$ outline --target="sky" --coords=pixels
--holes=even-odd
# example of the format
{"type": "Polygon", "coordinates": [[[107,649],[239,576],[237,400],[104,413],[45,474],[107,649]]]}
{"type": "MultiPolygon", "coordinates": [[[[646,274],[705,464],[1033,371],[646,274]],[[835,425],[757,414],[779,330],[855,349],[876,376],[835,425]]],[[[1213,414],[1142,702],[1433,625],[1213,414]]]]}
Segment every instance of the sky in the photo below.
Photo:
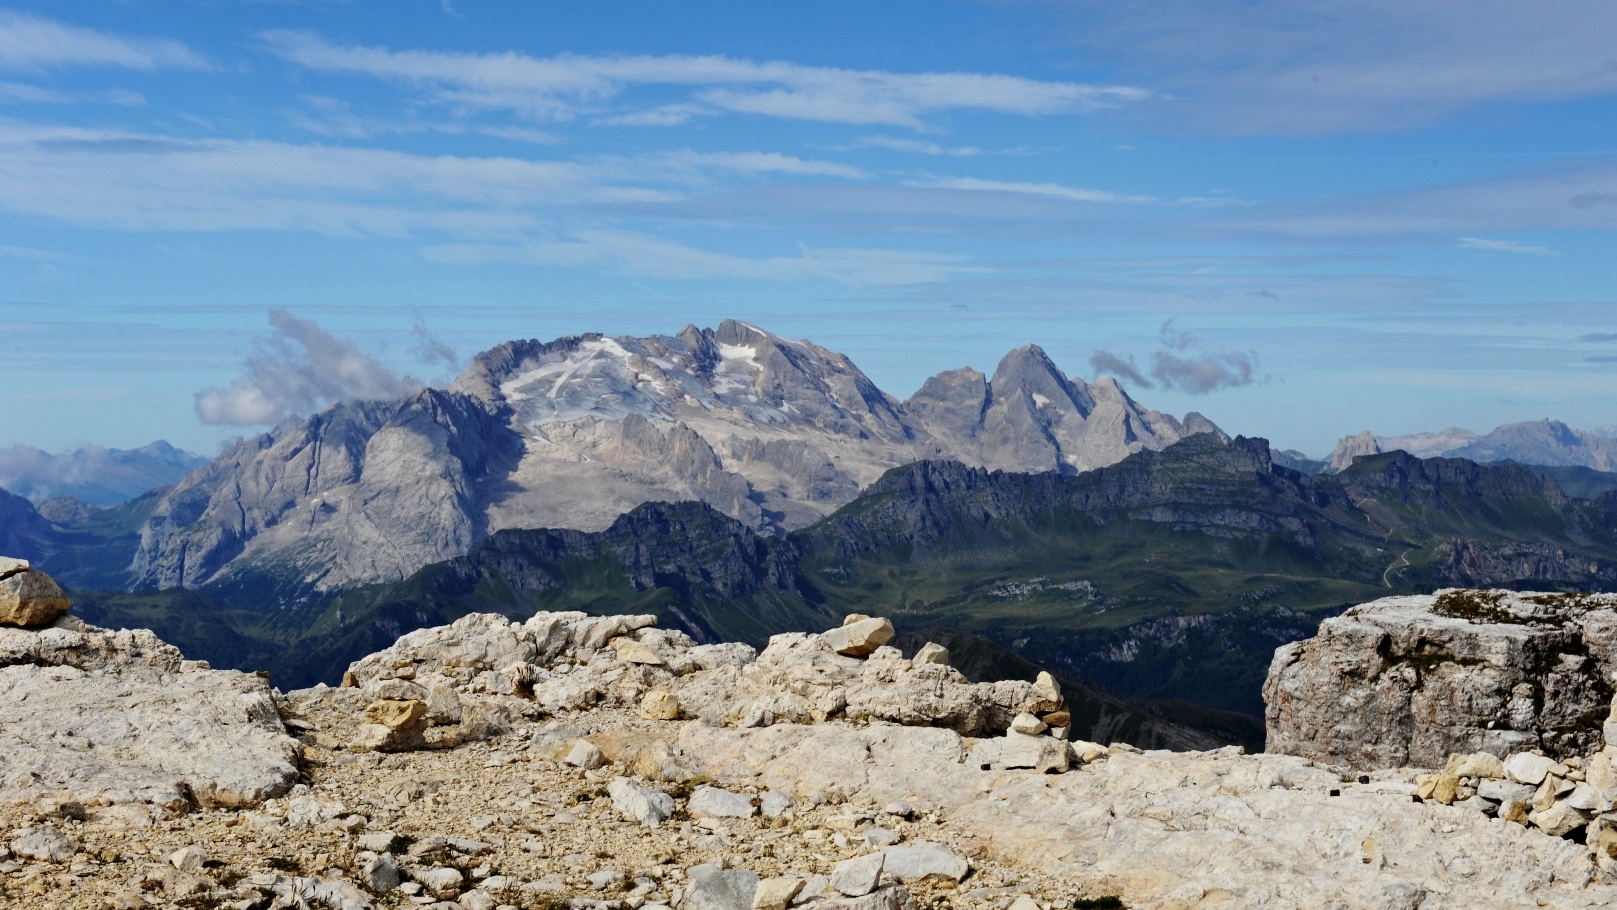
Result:
{"type": "Polygon", "coordinates": [[[159,438],[201,453],[347,396],[379,396],[450,380],[476,352],[513,338],[668,333],[733,317],[846,353],[886,391],[905,399],[931,374],[967,364],[989,372],[1008,349],[1033,341],[1074,377],[1116,374],[1139,402],[1317,455],[1363,428],[1385,435],[1551,418],[1589,429],[1617,424],[1617,5],[1607,0],[1357,0],[1090,2],[986,0],[626,3],[615,0],[64,0],[0,3],[0,445],[135,447],[159,438]]]}

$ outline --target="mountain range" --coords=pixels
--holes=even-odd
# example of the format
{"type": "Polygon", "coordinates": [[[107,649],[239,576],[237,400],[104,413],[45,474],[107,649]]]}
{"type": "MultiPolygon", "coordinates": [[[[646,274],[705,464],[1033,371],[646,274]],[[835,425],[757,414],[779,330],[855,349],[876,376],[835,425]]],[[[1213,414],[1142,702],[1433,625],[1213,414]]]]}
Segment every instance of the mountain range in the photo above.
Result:
{"type": "Polygon", "coordinates": [[[1617,472],[1617,438],[1610,433],[1610,429],[1590,431],[1575,429],[1555,419],[1502,425],[1484,436],[1462,428],[1450,428],[1442,431],[1390,437],[1377,436],[1367,431],[1340,439],[1323,469],[1334,472],[1346,469],[1356,457],[1398,450],[1420,457],[1454,457],[1485,463],[1506,461],[1551,467],[1582,467],[1604,472],[1617,472]]]}
{"type": "Polygon", "coordinates": [[[993,470],[1075,474],[1200,433],[1224,434],[1198,413],[1180,419],[1141,407],[1110,377],[1090,383],[1066,375],[1034,344],[1008,352],[991,377],[967,368],[939,373],[905,402],[880,390],[847,357],[807,342],[789,340],[744,323],[728,320],[715,329],[687,327],[672,337],[573,336],[550,342],[516,341],[485,351],[448,389],[428,389],[395,401],[344,402],[240,443],[154,499],[128,560],[127,588],[270,585],[289,603],[357,584],[401,579],[422,565],[455,556],[502,528],[544,527],[599,530],[646,501],[700,500],[758,532],[781,533],[806,526],[851,501],[888,469],[926,459],[946,459],[993,470]]]}
{"type": "Polygon", "coordinates": [[[93,622],[149,626],[193,655],[225,665],[249,661],[293,685],[332,682],[348,662],[408,631],[477,611],[523,617],[541,609],[652,613],[701,640],[765,642],[770,634],[823,627],[848,612],[879,612],[913,627],[949,628],[975,635],[1037,663],[1137,698],[1194,702],[1214,709],[1255,714],[1268,659],[1278,645],[1310,636],[1320,620],[1368,598],[1452,586],[1617,589],[1617,492],[1582,500],[1520,465],[1480,465],[1460,459],[1417,459],[1401,451],[1363,458],[1341,474],[1312,476],[1275,464],[1265,441],[1200,434],[1160,451],[1143,450],[1116,464],[1075,475],[1001,472],[930,460],[890,470],[850,503],[811,526],[786,533],[762,533],[702,502],[650,502],[623,514],[604,530],[503,529],[472,546],[466,554],[426,566],[403,580],[328,592],[292,609],[264,610],[263,590],[225,578],[191,591],[79,596],[83,614],[93,622]]]}
{"type": "Polygon", "coordinates": [[[946,629],[1079,680],[1097,680],[1096,717],[1145,727],[1194,701],[1183,724],[1228,742],[1251,736],[1225,712],[1256,713],[1262,673],[1275,646],[1310,635],[1322,618],[1374,596],[1456,585],[1589,589],[1617,588],[1617,497],[1608,474],[1572,464],[1477,464],[1483,454],[1598,450],[1611,440],[1548,423],[1506,426],[1483,438],[1459,430],[1398,441],[1362,433],[1340,471],[1256,439],[1232,438],[1195,412],[1181,420],[1140,406],[1111,378],[1089,383],[1064,375],[1036,345],[1009,351],[991,376],[966,368],[938,373],[905,402],[883,393],[843,355],[733,321],[649,338],[590,336],[508,343],[481,354],[452,385],[388,401],[347,401],[239,443],[176,483],[100,509],[60,497],[40,504],[0,492],[0,552],[32,559],[74,588],[85,617],[102,624],[149,628],[215,665],[266,668],[291,685],[334,680],[341,667],[406,632],[480,610],[520,617],[541,609],[652,613],[701,640],[765,641],[775,632],[823,628],[848,612],[884,612],[912,627],[946,629]],[[1480,458],[1418,457],[1403,448],[1468,450],[1480,458]]]}
{"type": "Polygon", "coordinates": [[[195,470],[209,463],[209,459],[174,447],[165,441],[160,440],[136,449],[124,450],[89,445],[64,454],[50,454],[31,446],[17,445],[0,450],[0,488],[38,503],[57,498],[71,498],[92,506],[108,506],[134,498],[155,488],[173,485],[195,470]]]}

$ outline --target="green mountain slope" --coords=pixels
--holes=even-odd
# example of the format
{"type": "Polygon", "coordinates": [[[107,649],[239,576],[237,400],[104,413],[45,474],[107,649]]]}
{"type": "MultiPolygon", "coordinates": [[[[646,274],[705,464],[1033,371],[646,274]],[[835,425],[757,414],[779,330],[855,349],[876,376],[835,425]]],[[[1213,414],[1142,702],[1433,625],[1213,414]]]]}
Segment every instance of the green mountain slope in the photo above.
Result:
{"type": "MultiPolygon", "coordinates": [[[[1312,634],[1320,620],[1348,606],[1384,595],[1453,585],[1580,589],[1617,589],[1617,492],[1579,500],[1520,465],[1478,465],[1458,459],[1416,459],[1399,451],[1366,459],[1338,476],[1310,476],[1274,464],[1264,440],[1197,436],[1159,452],[1142,452],[1114,466],[1077,475],[992,473],[949,463],[920,463],[891,471],[852,503],[817,524],[788,536],[762,537],[700,503],[647,503],[600,533],[514,529],[494,534],[464,556],[424,568],[402,582],[341,592],[259,624],[222,611],[218,640],[200,657],[235,666],[229,649],[257,654],[285,686],[333,679],[348,661],[390,643],[400,633],[480,610],[521,617],[541,609],[652,613],[703,640],[736,639],[762,644],[775,631],[822,629],[849,611],[888,615],[903,629],[938,628],[965,632],[1074,678],[1091,680],[1127,696],[1257,715],[1262,680],[1275,646],[1312,634]]],[[[235,603],[238,591],[203,589],[202,593],[235,603]]],[[[160,610],[142,614],[157,628],[160,610]]]]}

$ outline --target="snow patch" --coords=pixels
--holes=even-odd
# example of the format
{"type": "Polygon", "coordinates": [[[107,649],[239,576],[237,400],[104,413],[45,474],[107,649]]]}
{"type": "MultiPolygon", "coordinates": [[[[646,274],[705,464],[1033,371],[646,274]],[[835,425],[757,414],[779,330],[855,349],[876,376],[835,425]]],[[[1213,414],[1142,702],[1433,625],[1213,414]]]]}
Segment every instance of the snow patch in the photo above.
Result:
{"type": "Polygon", "coordinates": [[[1042,408],[1048,406],[1051,400],[1047,397],[1037,392],[1030,394],[1037,407],[1042,408]]]}

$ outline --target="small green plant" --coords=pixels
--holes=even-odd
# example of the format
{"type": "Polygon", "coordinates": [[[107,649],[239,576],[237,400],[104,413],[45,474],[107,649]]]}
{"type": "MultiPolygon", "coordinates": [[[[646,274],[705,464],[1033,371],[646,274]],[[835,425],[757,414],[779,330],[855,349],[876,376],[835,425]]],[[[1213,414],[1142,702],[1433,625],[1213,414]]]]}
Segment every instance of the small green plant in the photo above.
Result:
{"type": "Polygon", "coordinates": [[[1072,905],[1073,910],[1127,910],[1119,895],[1106,895],[1101,897],[1091,898],[1077,898],[1072,905]]]}
{"type": "Polygon", "coordinates": [[[395,834],[389,841],[387,852],[397,855],[405,853],[412,846],[415,841],[415,837],[408,834],[395,834]]]}
{"type": "Polygon", "coordinates": [[[668,792],[676,799],[688,799],[695,790],[704,785],[713,785],[717,783],[713,778],[703,775],[699,775],[689,779],[677,782],[668,792]]]}

